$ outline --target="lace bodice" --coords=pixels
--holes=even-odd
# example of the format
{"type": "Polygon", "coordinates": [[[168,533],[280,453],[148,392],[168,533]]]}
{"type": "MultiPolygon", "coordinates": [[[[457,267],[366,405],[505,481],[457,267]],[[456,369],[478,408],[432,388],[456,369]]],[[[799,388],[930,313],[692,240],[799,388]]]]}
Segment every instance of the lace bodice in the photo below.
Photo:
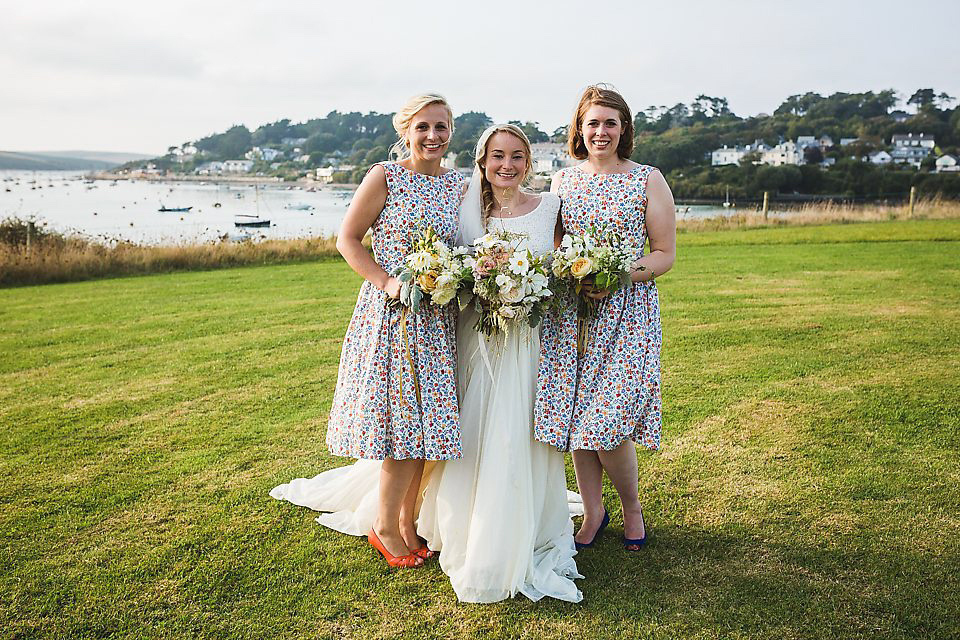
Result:
{"type": "Polygon", "coordinates": [[[486,225],[487,231],[505,230],[509,232],[527,235],[527,246],[536,255],[542,255],[552,252],[554,248],[554,235],[560,203],[560,199],[553,193],[546,192],[541,194],[541,202],[535,209],[524,215],[512,218],[489,218],[486,225]]]}

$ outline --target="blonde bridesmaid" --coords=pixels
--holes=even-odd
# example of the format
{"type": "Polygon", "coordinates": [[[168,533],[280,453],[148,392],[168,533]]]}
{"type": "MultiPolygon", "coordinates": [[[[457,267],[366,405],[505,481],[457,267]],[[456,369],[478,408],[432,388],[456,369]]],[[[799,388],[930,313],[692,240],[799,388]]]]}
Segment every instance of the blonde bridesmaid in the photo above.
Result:
{"type": "Polygon", "coordinates": [[[455,378],[455,320],[451,311],[425,304],[417,314],[405,313],[393,303],[399,296],[399,281],[391,274],[411,248],[418,233],[429,225],[447,242],[453,244],[458,230],[458,214],[464,180],[460,174],[440,167],[454,129],[451,109],[442,95],[426,94],[413,97],[394,117],[393,123],[400,139],[395,147],[399,160],[375,164],[361,183],[343,221],[336,246],[348,263],[364,280],[344,341],[326,440],[331,454],[362,459],[381,460],[378,515],[367,539],[392,566],[416,567],[432,554],[416,534],[415,507],[425,460],[450,460],[462,457],[455,378]],[[360,243],[369,229],[372,234],[373,255],[360,243]]]}

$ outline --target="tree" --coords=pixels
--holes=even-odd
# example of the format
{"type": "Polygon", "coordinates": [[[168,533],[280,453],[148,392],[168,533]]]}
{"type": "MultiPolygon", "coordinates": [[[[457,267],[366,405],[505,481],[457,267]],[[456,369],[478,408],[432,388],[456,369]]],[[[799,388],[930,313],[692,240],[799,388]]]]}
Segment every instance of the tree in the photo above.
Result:
{"type": "Polygon", "coordinates": [[[550,141],[556,143],[567,143],[569,125],[565,125],[556,128],[551,135],[550,141]]]}
{"type": "Polygon", "coordinates": [[[549,137],[546,133],[539,129],[539,123],[528,121],[524,123],[512,119],[508,124],[513,124],[521,129],[527,137],[531,143],[545,142],[549,140],[549,137]]]}
{"type": "Polygon", "coordinates": [[[307,153],[329,153],[333,151],[337,148],[337,139],[332,133],[318,133],[309,137],[305,143],[304,148],[307,153]]]}
{"type": "Polygon", "coordinates": [[[823,154],[819,146],[809,146],[805,148],[803,153],[804,157],[804,161],[808,164],[820,164],[823,160],[823,154]]]}
{"type": "Polygon", "coordinates": [[[387,160],[388,156],[388,151],[386,147],[373,147],[365,156],[364,163],[368,165],[387,160]]]}
{"type": "MultiPolygon", "coordinates": [[[[917,107],[918,112],[925,111],[929,111],[936,108],[937,103],[940,96],[931,88],[916,90],[908,100],[906,104],[911,104],[917,107]]],[[[944,93],[939,95],[946,97],[948,103],[952,98],[944,93]]]]}

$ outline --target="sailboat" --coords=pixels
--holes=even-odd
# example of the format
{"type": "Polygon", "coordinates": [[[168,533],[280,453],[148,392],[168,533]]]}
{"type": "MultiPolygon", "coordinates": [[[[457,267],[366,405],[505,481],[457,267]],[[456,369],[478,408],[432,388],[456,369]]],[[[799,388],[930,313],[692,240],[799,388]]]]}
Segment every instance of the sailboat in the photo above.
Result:
{"type": "Polygon", "coordinates": [[[258,193],[259,195],[258,185],[255,185],[255,199],[257,215],[243,214],[239,214],[235,215],[234,220],[235,227],[250,228],[258,228],[269,227],[271,223],[270,219],[260,218],[258,193]]]}
{"type": "Polygon", "coordinates": [[[727,185],[726,192],[726,196],[725,201],[721,204],[725,208],[729,208],[733,205],[730,201],[729,194],[729,188],[727,185]]]}

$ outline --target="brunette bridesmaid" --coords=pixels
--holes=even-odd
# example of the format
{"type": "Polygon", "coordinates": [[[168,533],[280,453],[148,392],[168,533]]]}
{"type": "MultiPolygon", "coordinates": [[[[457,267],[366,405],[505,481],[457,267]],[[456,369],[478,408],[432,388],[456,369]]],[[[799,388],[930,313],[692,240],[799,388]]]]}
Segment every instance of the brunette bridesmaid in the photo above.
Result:
{"type": "Polygon", "coordinates": [[[638,467],[636,445],[658,450],[661,433],[661,326],[658,294],[654,279],[672,268],[675,257],[675,211],[672,193],[658,169],[630,161],[634,135],[631,111],[621,95],[605,85],[596,85],[584,90],[568,132],[569,153],[584,162],[556,173],[551,189],[562,198],[561,214],[563,230],[578,235],[601,225],[619,233],[628,243],[641,248],[649,241],[650,251],[634,262],[630,285],[612,293],[590,288],[587,295],[604,301],[588,328],[584,354],[578,357],[576,315],[572,309],[545,322],[536,408],[536,438],[572,452],[577,481],[584,505],[584,519],[575,537],[577,548],[589,547],[610,521],[602,500],[602,478],[605,471],[619,494],[624,521],[624,549],[638,551],[647,538],[638,491],[638,467]]]}

